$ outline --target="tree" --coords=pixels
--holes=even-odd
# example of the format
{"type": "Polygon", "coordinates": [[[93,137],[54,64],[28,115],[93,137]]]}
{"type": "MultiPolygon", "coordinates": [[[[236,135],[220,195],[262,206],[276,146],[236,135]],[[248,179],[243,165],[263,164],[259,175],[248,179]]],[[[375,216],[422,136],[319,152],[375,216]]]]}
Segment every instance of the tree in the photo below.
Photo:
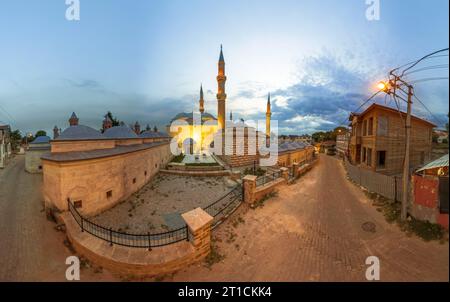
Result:
{"type": "Polygon", "coordinates": [[[39,130],[39,132],[38,130],[34,136],[35,138],[41,136],[45,136],[47,135],[46,131],[42,130],[39,130]]]}
{"type": "Polygon", "coordinates": [[[148,123],[146,126],[146,131],[152,130],[151,129],[151,128],[148,123]]]}
{"type": "Polygon", "coordinates": [[[157,126],[155,125],[153,129],[154,132],[157,132],[158,130],[157,126]]]}
{"type": "MultiPolygon", "coordinates": [[[[449,124],[447,120],[447,123],[445,125],[447,133],[449,132],[449,124]]],[[[449,112],[447,115],[448,119],[449,117],[449,112]]]]}
{"type": "Polygon", "coordinates": [[[113,127],[116,126],[118,126],[122,123],[119,120],[112,115],[111,111],[109,111],[108,110],[107,115],[110,119],[112,121],[112,125],[113,127]]]}
{"type": "Polygon", "coordinates": [[[20,130],[17,129],[17,130],[12,131],[10,135],[11,145],[12,149],[15,150],[19,146],[22,139],[22,136],[20,130]]]}

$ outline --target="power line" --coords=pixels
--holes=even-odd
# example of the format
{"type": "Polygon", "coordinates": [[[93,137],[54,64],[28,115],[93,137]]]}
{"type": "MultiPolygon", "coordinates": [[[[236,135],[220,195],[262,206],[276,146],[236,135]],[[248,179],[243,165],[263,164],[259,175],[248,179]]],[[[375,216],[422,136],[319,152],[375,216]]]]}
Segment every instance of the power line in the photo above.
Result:
{"type": "Polygon", "coordinates": [[[417,94],[413,94],[413,97],[426,109],[435,120],[437,122],[441,124],[444,124],[443,121],[442,121],[433,114],[428,108],[416,95],[417,94]]]}
{"type": "Polygon", "coordinates": [[[437,69],[442,69],[447,68],[450,66],[447,64],[440,64],[442,65],[437,65],[425,67],[419,69],[413,70],[404,74],[405,76],[422,71],[437,69]]]}
{"type": "MultiPolygon", "coordinates": [[[[412,64],[416,62],[418,60],[414,60],[414,61],[409,62],[393,69],[393,70],[390,71],[393,72],[397,70],[412,64]]],[[[443,54],[441,55],[433,55],[426,58],[426,59],[430,59],[442,57],[447,57],[450,55],[448,54],[443,54]]]]}
{"type": "MultiPolygon", "coordinates": [[[[378,91],[372,95],[361,104],[356,110],[350,111],[351,112],[356,112],[360,109],[371,100],[381,92],[384,90],[380,90],[378,91]]],[[[340,122],[340,126],[345,125],[346,121],[344,120],[341,124],[340,122]]]]}
{"type": "Polygon", "coordinates": [[[414,84],[423,82],[439,80],[447,80],[450,78],[448,77],[429,77],[431,78],[427,78],[416,80],[414,80],[408,83],[413,84],[414,84]]]}
{"type": "Polygon", "coordinates": [[[413,64],[404,70],[403,71],[401,75],[401,78],[405,73],[405,72],[411,69],[422,61],[436,54],[442,52],[450,50],[448,49],[450,48],[445,48],[431,53],[419,59],[413,64]]]}

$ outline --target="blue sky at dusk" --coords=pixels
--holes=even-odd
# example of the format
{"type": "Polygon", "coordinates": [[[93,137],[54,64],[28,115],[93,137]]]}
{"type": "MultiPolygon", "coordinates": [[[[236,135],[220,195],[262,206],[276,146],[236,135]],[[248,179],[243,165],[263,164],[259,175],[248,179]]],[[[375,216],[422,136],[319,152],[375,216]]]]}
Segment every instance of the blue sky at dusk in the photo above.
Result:
{"type": "MultiPolygon", "coordinates": [[[[81,123],[100,129],[102,117],[109,110],[124,122],[164,126],[179,112],[197,109],[199,86],[203,83],[206,110],[216,115],[217,66],[220,44],[223,44],[227,78],[227,113],[232,109],[234,118],[263,119],[268,91],[272,92],[273,118],[279,121],[279,133],[298,134],[331,129],[341,124],[350,111],[356,109],[362,101],[375,91],[375,84],[386,77],[389,70],[438,49],[446,48],[449,44],[448,0],[381,0],[380,21],[368,21],[365,16],[366,0],[276,0],[244,0],[218,1],[196,0],[135,1],[117,0],[81,0],[81,21],[66,21],[66,0],[0,0],[0,120],[25,133],[43,129],[50,131],[55,124],[64,129],[72,111],[76,111],[81,123]]],[[[418,104],[414,104],[415,114],[431,120],[441,126],[448,112],[448,80],[418,82],[415,87],[417,95],[433,113],[434,118],[418,104]]],[[[410,74],[410,81],[432,77],[448,77],[448,67],[443,69],[436,69],[410,74]]],[[[426,61],[422,67],[448,64],[448,56],[426,61]]]]}

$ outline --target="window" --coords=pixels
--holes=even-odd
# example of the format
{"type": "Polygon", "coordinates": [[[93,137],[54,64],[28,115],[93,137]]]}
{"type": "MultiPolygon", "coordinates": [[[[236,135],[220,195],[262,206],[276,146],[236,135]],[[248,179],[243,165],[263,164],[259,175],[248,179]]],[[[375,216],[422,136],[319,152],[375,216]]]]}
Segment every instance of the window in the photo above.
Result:
{"type": "Polygon", "coordinates": [[[362,149],[362,162],[366,162],[366,149],[364,146],[362,149]]]}
{"type": "Polygon", "coordinates": [[[377,151],[377,168],[385,168],[386,156],[386,151],[377,151]]]}
{"type": "Polygon", "coordinates": [[[369,148],[367,150],[367,165],[370,166],[372,165],[372,150],[373,149],[369,148]]]}
{"type": "Polygon", "coordinates": [[[134,179],[132,181],[134,185],[136,182],[136,178],[132,178],[134,179]]]}
{"type": "Polygon", "coordinates": [[[40,170],[42,170],[42,166],[41,165],[37,168],[40,170]]]}
{"type": "Polygon", "coordinates": [[[147,171],[146,172],[145,170],[144,175],[147,176],[147,171]]]}
{"type": "Polygon", "coordinates": [[[106,196],[108,199],[112,197],[112,190],[110,190],[106,192],[106,196]]]}
{"type": "Polygon", "coordinates": [[[366,136],[367,134],[367,120],[364,120],[363,123],[363,136],[366,136]]]}
{"type": "Polygon", "coordinates": [[[369,120],[368,131],[368,135],[373,135],[373,118],[372,116],[369,120]]]}
{"type": "Polygon", "coordinates": [[[385,116],[378,116],[377,121],[378,121],[377,130],[377,135],[380,136],[387,136],[388,132],[387,130],[388,122],[388,118],[385,116]]]}

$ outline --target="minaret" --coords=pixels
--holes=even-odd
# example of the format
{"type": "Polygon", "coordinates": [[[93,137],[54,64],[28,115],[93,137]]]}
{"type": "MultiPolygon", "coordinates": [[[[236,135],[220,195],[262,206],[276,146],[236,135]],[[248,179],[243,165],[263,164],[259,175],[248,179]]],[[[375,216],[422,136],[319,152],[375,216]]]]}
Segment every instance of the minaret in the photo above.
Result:
{"type": "Polygon", "coordinates": [[[73,112],[69,120],[69,125],[72,126],[77,126],[79,121],[78,117],[76,116],[75,112],[73,112]]]}
{"type": "Polygon", "coordinates": [[[226,128],[225,127],[225,102],[226,98],[225,87],[226,78],[225,73],[225,63],[223,55],[222,46],[221,44],[221,46],[220,55],[218,65],[218,77],[217,75],[218,89],[217,97],[218,105],[218,130],[226,128]]]}
{"type": "Polygon", "coordinates": [[[203,114],[204,112],[204,98],[202,86],[201,84],[200,93],[199,108],[200,113],[203,114]]]}
{"type": "Polygon", "coordinates": [[[266,114],[266,136],[270,138],[270,130],[271,112],[270,96],[270,92],[268,95],[267,105],[266,114]]]}
{"type": "Polygon", "coordinates": [[[59,129],[55,124],[55,127],[53,129],[53,139],[57,139],[59,135],[59,129]]]}

